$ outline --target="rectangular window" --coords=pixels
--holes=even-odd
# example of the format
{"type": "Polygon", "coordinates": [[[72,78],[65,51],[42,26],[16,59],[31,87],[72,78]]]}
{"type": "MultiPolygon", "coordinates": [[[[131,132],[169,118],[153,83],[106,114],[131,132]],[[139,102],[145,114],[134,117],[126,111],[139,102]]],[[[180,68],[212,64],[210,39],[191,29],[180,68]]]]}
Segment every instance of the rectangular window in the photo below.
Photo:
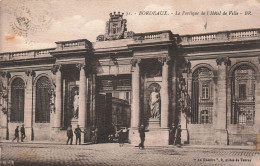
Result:
{"type": "Polygon", "coordinates": [[[208,124],[209,122],[209,111],[207,110],[203,110],[201,113],[201,124],[208,124]]]}
{"type": "Polygon", "coordinates": [[[239,84],[239,99],[246,99],[246,84],[239,84]]]}
{"type": "Polygon", "coordinates": [[[202,87],[202,99],[208,99],[209,97],[209,85],[207,84],[203,84],[202,87]]]}

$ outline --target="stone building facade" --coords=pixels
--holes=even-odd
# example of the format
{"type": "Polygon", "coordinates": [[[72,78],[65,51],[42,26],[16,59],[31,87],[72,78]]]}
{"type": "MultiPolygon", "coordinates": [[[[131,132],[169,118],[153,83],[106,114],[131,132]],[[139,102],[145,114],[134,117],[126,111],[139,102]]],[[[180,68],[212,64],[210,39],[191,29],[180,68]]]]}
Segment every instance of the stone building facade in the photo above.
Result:
{"type": "Polygon", "coordinates": [[[260,130],[260,44],[260,29],[250,29],[191,35],[182,35],[174,34],[170,31],[164,31],[141,33],[135,33],[126,29],[126,21],[120,13],[111,13],[110,18],[106,25],[106,31],[104,35],[99,35],[96,42],[91,42],[86,39],[56,42],[56,48],[0,53],[0,90],[1,94],[0,113],[1,123],[0,127],[1,139],[9,139],[13,137],[15,127],[24,124],[26,129],[26,139],[30,141],[41,140],[66,141],[66,128],[71,124],[75,128],[77,124],[86,132],[82,136],[85,142],[91,141],[92,130],[99,128],[100,141],[105,142],[111,131],[112,123],[119,127],[129,127],[129,142],[136,146],[139,142],[138,127],[143,123],[148,130],[146,134],[146,145],[167,145],[172,142],[170,132],[173,125],[181,125],[182,130],[181,135],[182,143],[195,144],[249,145],[257,143],[257,136],[260,130]]]}

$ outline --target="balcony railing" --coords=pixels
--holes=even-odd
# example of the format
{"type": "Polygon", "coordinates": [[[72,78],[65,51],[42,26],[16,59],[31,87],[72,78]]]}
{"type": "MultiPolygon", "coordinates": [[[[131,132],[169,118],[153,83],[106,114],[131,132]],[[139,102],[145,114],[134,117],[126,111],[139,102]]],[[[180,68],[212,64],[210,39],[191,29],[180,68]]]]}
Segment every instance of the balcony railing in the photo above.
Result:
{"type": "Polygon", "coordinates": [[[251,40],[260,39],[260,29],[249,29],[245,30],[241,30],[227,31],[222,32],[210,33],[194,35],[181,35],[182,45],[204,44],[210,43],[225,42],[240,41],[247,40],[251,40]]]}
{"type": "Polygon", "coordinates": [[[50,51],[52,51],[56,49],[54,48],[50,48],[48,49],[34,50],[26,51],[16,52],[12,52],[4,53],[0,54],[0,61],[16,60],[21,59],[26,59],[42,57],[48,57],[52,55],[50,55],[50,51]]]}
{"type": "Polygon", "coordinates": [[[173,38],[173,33],[172,35],[171,31],[157,31],[159,32],[154,32],[142,33],[138,33],[134,34],[134,36],[133,37],[136,42],[148,42],[159,41],[163,41],[172,40],[173,38]]]}
{"type": "Polygon", "coordinates": [[[56,51],[68,50],[81,49],[90,49],[91,47],[91,42],[86,39],[80,39],[80,40],[64,41],[60,42],[56,42],[57,46],[56,51]]]}

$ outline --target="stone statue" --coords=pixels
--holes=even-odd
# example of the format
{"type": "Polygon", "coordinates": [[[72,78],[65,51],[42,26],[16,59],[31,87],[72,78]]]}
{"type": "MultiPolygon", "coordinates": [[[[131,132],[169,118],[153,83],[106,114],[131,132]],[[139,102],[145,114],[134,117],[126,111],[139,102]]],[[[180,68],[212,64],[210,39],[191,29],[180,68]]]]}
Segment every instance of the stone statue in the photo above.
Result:
{"type": "Polygon", "coordinates": [[[160,93],[159,93],[157,88],[155,86],[153,90],[153,91],[150,96],[150,106],[151,114],[151,118],[160,119],[160,93]]]}
{"type": "Polygon", "coordinates": [[[74,99],[73,104],[73,116],[74,118],[78,118],[79,103],[79,92],[77,91],[75,91],[74,99]]]}

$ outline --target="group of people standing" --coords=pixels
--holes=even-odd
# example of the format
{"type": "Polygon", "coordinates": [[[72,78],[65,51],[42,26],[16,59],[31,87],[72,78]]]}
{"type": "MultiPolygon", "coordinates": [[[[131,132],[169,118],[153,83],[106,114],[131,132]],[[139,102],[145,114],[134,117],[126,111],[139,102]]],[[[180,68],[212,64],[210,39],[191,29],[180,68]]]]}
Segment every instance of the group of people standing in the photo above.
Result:
{"type": "MultiPolygon", "coordinates": [[[[14,138],[13,138],[12,142],[17,139],[17,142],[19,142],[19,126],[17,126],[15,130],[14,138]]],[[[25,133],[25,129],[23,124],[20,130],[21,134],[21,141],[22,143],[25,137],[26,137],[25,133]]]]}
{"type": "MultiPolygon", "coordinates": [[[[81,145],[81,133],[84,133],[84,131],[82,132],[79,126],[78,124],[76,129],[75,127],[74,133],[76,136],[76,145],[77,145],[79,141],[79,145],[81,145]]],[[[72,125],[70,125],[67,129],[67,137],[68,137],[66,145],[67,143],[67,146],[70,140],[70,145],[72,145],[73,139],[73,134],[72,125]]]]}
{"type": "MultiPolygon", "coordinates": [[[[79,126],[78,124],[76,129],[75,127],[74,133],[76,137],[76,146],[79,142],[79,145],[81,145],[81,133],[84,133],[85,135],[86,131],[82,131],[79,126]]],[[[66,142],[67,146],[70,141],[70,145],[72,145],[73,139],[73,134],[72,125],[70,125],[67,129],[67,138],[68,136],[67,143],[66,142]]],[[[97,135],[98,135],[98,131],[97,127],[94,131],[94,135],[92,141],[94,142],[92,143],[97,143],[97,138],[98,140],[97,135]]]]}
{"type": "Polygon", "coordinates": [[[181,144],[181,130],[182,132],[181,128],[181,125],[176,125],[178,126],[172,125],[172,127],[170,129],[170,144],[177,146],[180,146],[181,144]]]}

